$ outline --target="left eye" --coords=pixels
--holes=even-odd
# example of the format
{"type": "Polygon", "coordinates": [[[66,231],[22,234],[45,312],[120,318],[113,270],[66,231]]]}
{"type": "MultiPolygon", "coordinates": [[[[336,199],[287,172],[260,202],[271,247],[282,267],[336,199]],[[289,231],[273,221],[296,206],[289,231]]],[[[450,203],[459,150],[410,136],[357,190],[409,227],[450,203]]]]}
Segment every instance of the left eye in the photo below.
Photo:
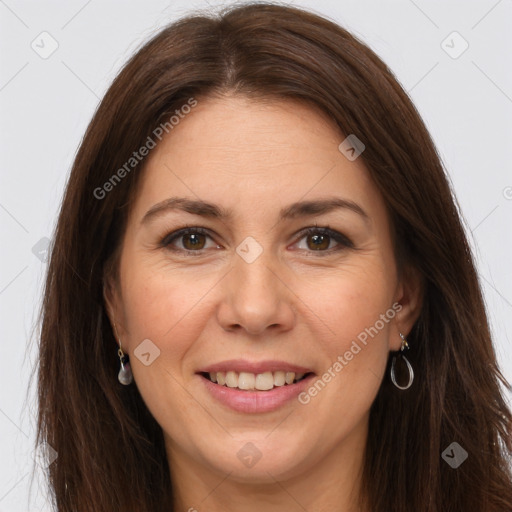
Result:
{"type": "MultiPolygon", "coordinates": [[[[309,250],[313,252],[329,252],[340,250],[344,248],[354,248],[353,243],[344,235],[327,227],[310,227],[300,233],[300,240],[306,239],[307,249],[298,248],[302,250],[309,250]],[[333,241],[337,242],[338,247],[330,247],[333,241]]],[[[202,228],[184,228],[165,236],[160,245],[171,250],[189,253],[199,253],[206,249],[205,244],[206,238],[212,238],[207,230],[202,228]],[[174,242],[181,241],[182,247],[175,247],[174,242]]],[[[217,243],[216,248],[220,247],[217,243]]]]}
{"type": "Polygon", "coordinates": [[[352,242],[344,235],[327,227],[323,228],[315,227],[307,228],[302,234],[302,239],[306,238],[306,245],[314,251],[327,252],[337,251],[346,248],[353,248],[354,246],[352,242]],[[337,242],[337,247],[332,248],[329,244],[333,241],[337,242]],[[308,245],[308,241],[312,241],[312,245],[308,245]]]}

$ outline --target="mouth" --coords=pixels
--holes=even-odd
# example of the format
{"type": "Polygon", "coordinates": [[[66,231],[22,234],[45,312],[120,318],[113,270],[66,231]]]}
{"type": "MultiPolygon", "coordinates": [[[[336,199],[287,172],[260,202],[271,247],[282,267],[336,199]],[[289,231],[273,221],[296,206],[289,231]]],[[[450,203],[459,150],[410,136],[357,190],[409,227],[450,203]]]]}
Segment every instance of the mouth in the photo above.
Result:
{"type": "Polygon", "coordinates": [[[211,365],[196,372],[198,379],[204,383],[204,387],[209,396],[226,407],[239,413],[248,414],[260,414],[272,412],[286,406],[293,406],[298,395],[312,383],[316,374],[308,368],[288,363],[284,361],[267,361],[257,363],[239,360],[233,360],[211,365]]]}
{"type": "Polygon", "coordinates": [[[257,374],[246,372],[238,372],[232,371],[220,372],[199,372],[198,375],[212,383],[220,387],[231,388],[243,391],[254,392],[258,391],[263,392],[282,387],[288,387],[298,383],[306,379],[315,374],[311,372],[302,373],[279,371],[270,372],[270,371],[257,374]]]}

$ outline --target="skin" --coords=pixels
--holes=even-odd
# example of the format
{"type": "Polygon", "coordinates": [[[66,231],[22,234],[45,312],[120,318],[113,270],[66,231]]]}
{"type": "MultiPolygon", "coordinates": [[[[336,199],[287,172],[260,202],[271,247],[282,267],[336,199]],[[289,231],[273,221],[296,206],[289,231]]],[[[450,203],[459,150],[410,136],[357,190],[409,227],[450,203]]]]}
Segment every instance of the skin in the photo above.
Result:
{"type": "Polygon", "coordinates": [[[407,280],[398,277],[393,249],[390,221],[383,199],[360,158],[350,162],[337,148],[345,137],[325,115],[305,105],[287,100],[261,102],[238,96],[200,99],[198,104],[151,152],[132,207],[120,254],[118,280],[109,282],[104,295],[124,351],[129,354],[135,382],[146,404],[163,429],[175,496],[175,510],[242,511],[360,511],[355,500],[359,494],[363,452],[367,440],[369,411],[384,377],[388,352],[400,349],[399,331],[407,335],[419,313],[420,286],[414,273],[409,271],[407,280]],[[307,405],[294,400],[274,412],[247,415],[227,408],[210,396],[196,371],[208,364],[239,357],[253,360],[280,359],[310,368],[320,377],[351,345],[358,335],[377,321],[396,302],[403,307],[307,405]],[[205,200],[233,210],[233,219],[220,221],[180,211],[169,211],[142,224],[141,220],[152,206],[172,196],[205,200]],[[346,208],[320,215],[279,221],[278,210],[296,201],[334,196],[354,201],[367,213],[369,220],[346,208]],[[354,249],[329,238],[318,251],[311,235],[302,235],[300,230],[316,225],[340,232],[353,241],[354,249]],[[175,252],[159,244],[165,236],[188,225],[209,229],[210,236],[199,235],[196,247],[187,236],[174,240],[175,252]],[[250,264],[236,253],[236,248],[248,235],[256,239],[264,252],[250,264]],[[160,355],[147,367],[133,353],[146,338],[159,348],[160,355]],[[249,441],[263,454],[251,468],[242,464],[236,453],[249,441]],[[195,247],[203,248],[202,254],[191,254],[195,247]]]}

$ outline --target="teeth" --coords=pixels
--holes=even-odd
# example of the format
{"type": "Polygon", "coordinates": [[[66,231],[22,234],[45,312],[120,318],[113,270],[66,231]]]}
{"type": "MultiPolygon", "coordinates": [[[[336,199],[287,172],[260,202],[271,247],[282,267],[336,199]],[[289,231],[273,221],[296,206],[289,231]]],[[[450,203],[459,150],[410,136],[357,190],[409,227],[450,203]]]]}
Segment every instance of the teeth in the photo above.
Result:
{"type": "Polygon", "coordinates": [[[277,386],[289,385],[303,378],[305,374],[299,373],[279,371],[273,372],[266,372],[259,374],[244,372],[239,373],[232,371],[226,372],[210,372],[209,375],[210,380],[222,386],[244,390],[262,390],[260,391],[270,390],[277,386]]]}
{"type": "Polygon", "coordinates": [[[254,389],[255,387],[255,383],[256,379],[254,374],[245,372],[241,372],[239,375],[238,380],[238,386],[240,389],[247,390],[254,389]]]}
{"type": "Polygon", "coordinates": [[[286,383],[288,384],[292,384],[295,377],[295,373],[293,372],[287,372],[285,378],[286,383]]]}
{"type": "Polygon", "coordinates": [[[274,378],[272,372],[267,372],[260,374],[256,375],[254,388],[258,390],[271,390],[274,386],[274,378]]]}
{"type": "Polygon", "coordinates": [[[274,373],[274,385],[277,386],[283,386],[285,383],[285,373],[282,371],[278,371],[274,373]]]}
{"type": "Polygon", "coordinates": [[[228,371],[226,374],[226,385],[229,387],[233,388],[238,386],[238,381],[237,374],[233,371],[228,371]]]}

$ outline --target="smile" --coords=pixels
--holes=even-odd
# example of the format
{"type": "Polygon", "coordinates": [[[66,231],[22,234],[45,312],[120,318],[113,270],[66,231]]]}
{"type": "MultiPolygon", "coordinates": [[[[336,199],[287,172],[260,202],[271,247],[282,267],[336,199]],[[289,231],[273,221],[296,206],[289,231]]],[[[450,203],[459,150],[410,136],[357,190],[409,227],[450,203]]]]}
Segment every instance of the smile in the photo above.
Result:
{"type": "Polygon", "coordinates": [[[310,374],[280,371],[259,373],[257,374],[246,372],[239,372],[232,371],[222,372],[218,372],[200,373],[212,382],[224,387],[235,388],[248,391],[252,390],[267,391],[279,387],[292,384],[298,382],[310,374]]]}

